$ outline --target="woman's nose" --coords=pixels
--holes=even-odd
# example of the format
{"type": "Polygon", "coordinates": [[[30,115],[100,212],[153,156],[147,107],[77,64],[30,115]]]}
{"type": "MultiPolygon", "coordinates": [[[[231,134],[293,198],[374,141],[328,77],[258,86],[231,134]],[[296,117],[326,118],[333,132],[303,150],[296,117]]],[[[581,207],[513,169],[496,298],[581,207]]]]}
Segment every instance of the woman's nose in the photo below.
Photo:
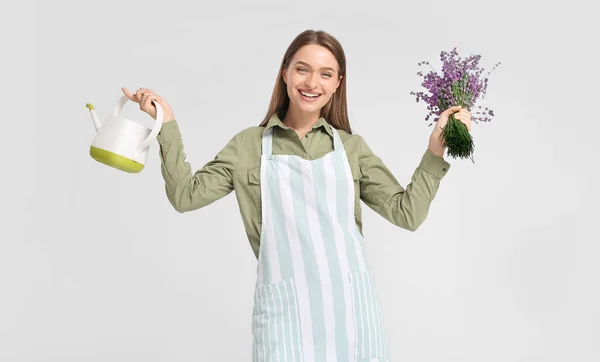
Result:
{"type": "Polygon", "coordinates": [[[316,78],[318,75],[317,73],[313,73],[307,77],[305,82],[308,88],[312,88],[316,86],[317,82],[318,82],[316,78]]]}

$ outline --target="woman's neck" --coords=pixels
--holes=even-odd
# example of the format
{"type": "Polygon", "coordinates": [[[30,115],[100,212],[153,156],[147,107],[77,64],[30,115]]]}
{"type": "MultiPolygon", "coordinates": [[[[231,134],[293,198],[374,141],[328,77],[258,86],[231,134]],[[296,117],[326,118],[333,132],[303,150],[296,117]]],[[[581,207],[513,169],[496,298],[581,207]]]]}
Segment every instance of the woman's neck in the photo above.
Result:
{"type": "Polygon", "coordinates": [[[320,113],[310,113],[300,112],[295,109],[291,108],[287,111],[286,115],[282,121],[285,125],[294,129],[298,133],[301,138],[317,123],[320,117],[320,113]]]}

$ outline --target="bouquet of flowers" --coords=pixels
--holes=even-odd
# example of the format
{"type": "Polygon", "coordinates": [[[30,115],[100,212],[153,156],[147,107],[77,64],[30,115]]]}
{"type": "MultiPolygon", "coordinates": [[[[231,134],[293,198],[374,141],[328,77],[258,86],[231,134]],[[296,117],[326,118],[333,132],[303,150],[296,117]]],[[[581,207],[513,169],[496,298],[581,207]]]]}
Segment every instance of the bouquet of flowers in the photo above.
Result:
{"type": "MultiPolygon", "coordinates": [[[[488,76],[500,63],[495,64],[492,70],[482,77],[479,77],[485,69],[478,66],[481,55],[471,55],[463,60],[459,57],[456,48],[449,52],[442,51],[440,57],[443,64],[442,69],[442,74],[438,74],[428,61],[418,62],[419,66],[429,66],[432,70],[424,75],[421,70],[416,74],[424,78],[421,85],[429,91],[429,96],[423,92],[410,92],[411,96],[415,94],[417,103],[421,100],[428,104],[427,109],[431,112],[425,117],[426,122],[433,115],[438,115],[451,106],[461,106],[470,112],[479,98],[484,98],[487,90],[488,76]]],[[[447,147],[449,156],[463,158],[472,157],[474,145],[473,139],[464,124],[450,115],[449,119],[440,136],[447,147]]],[[[494,113],[492,109],[478,105],[479,112],[472,113],[471,120],[477,123],[481,121],[490,121],[494,113]]],[[[437,122],[438,118],[433,121],[437,122]]]]}

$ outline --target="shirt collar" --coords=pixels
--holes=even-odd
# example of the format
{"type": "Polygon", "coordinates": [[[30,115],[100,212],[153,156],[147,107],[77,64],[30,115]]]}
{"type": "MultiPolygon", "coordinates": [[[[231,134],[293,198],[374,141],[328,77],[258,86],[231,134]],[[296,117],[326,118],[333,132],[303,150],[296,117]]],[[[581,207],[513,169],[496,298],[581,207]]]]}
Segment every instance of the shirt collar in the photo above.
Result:
{"type": "MultiPolygon", "coordinates": [[[[271,117],[266,126],[264,132],[266,133],[271,127],[278,126],[284,129],[291,129],[291,127],[286,126],[279,118],[276,111],[271,117]]],[[[313,125],[312,129],[315,129],[321,127],[325,128],[326,132],[333,138],[333,134],[329,124],[324,117],[320,117],[317,122],[313,125]]]]}

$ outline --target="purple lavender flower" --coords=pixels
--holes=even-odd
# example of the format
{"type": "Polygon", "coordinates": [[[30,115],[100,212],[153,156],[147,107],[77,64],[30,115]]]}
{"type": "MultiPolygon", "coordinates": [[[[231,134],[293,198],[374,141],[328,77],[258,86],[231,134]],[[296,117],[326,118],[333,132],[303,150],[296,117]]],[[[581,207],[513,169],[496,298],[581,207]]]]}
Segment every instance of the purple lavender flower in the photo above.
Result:
{"type": "MultiPolygon", "coordinates": [[[[478,100],[485,97],[488,83],[488,76],[500,63],[495,64],[492,70],[482,77],[484,69],[479,67],[480,55],[471,55],[463,60],[459,55],[455,46],[450,52],[441,51],[440,56],[442,63],[442,70],[440,75],[427,61],[418,62],[419,66],[428,66],[433,70],[424,75],[422,71],[416,73],[423,78],[422,86],[430,93],[420,92],[409,92],[416,97],[417,102],[423,100],[427,105],[428,113],[424,119],[428,122],[431,116],[439,116],[430,122],[429,126],[436,122],[443,111],[458,104],[471,112],[478,100]]],[[[448,147],[448,155],[463,157],[472,156],[473,148],[473,141],[464,124],[457,120],[451,115],[448,123],[445,127],[441,136],[448,147]]],[[[482,111],[471,113],[471,120],[477,123],[481,121],[485,122],[490,121],[495,112],[486,106],[482,111]]],[[[478,111],[482,106],[478,105],[478,111]]]]}
{"type": "MultiPolygon", "coordinates": [[[[433,70],[426,74],[421,71],[416,73],[423,78],[422,86],[430,93],[420,92],[409,92],[416,97],[416,102],[423,101],[428,104],[429,112],[425,118],[427,122],[433,114],[437,116],[446,109],[455,105],[459,105],[471,111],[478,100],[484,98],[487,90],[488,76],[501,62],[494,65],[493,69],[482,78],[481,75],[485,69],[478,67],[481,55],[472,55],[464,59],[459,56],[455,46],[450,52],[442,51],[439,56],[442,63],[442,73],[438,74],[428,61],[418,62],[419,66],[427,65],[433,70]]],[[[485,111],[472,113],[472,121],[476,122],[492,120],[486,116],[494,116],[492,109],[485,108],[485,111]]]]}

